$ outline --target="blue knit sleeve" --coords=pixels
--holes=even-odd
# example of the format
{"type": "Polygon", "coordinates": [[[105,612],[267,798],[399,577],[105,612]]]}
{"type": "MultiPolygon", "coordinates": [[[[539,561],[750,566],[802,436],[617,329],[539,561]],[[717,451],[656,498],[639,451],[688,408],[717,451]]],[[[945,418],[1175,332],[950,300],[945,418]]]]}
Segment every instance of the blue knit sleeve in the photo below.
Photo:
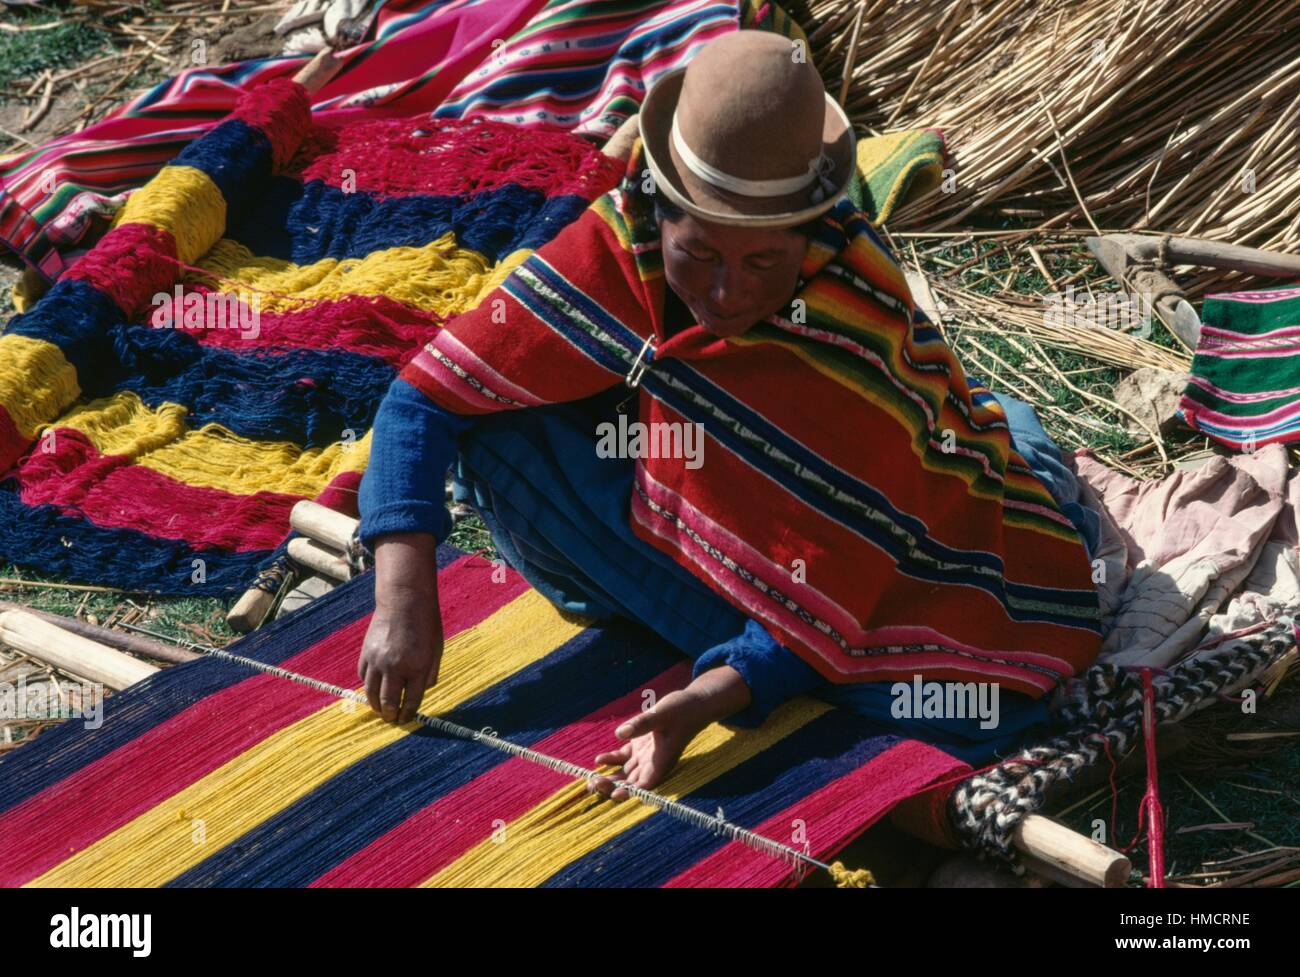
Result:
{"type": "Polygon", "coordinates": [[[451,530],[452,522],[445,503],[445,477],[456,456],[458,438],[473,425],[473,419],[445,411],[404,380],[398,379],[393,381],[379,408],[372,431],[370,459],[359,490],[360,534],[363,544],[372,549],[376,538],[387,533],[412,532],[431,533],[441,542],[451,530]]]}
{"type": "Polygon", "coordinates": [[[752,700],[749,707],[723,721],[727,725],[750,728],[759,726],[775,708],[791,698],[810,692],[822,685],[824,681],[818,673],[794,653],[774,639],[761,624],[751,619],[741,634],[707,651],[694,662],[693,678],[711,668],[728,664],[736,669],[750,688],[752,700]]]}

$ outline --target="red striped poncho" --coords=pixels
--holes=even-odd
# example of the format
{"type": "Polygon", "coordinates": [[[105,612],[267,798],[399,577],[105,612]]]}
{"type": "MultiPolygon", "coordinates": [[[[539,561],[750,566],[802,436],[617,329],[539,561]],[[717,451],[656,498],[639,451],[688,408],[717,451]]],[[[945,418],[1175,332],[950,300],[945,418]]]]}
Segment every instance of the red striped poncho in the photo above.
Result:
{"type": "Polygon", "coordinates": [[[912,301],[904,276],[864,215],[845,199],[826,214],[809,246],[790,305],[738,338],[717,339],[697,324],[664,339],[665,278],[652,201],[643,189],[644,157],[638,140],[622,181],[520,265],[470,312],[457,316],[410,363],[401,376],[442,408],[470,415],[582,399],[624,382],[650,338],[638,395],[641,422],[700,423],[705,433],[702,467],[680,457],[639,457],[629,513],[635,535],[679,562],[833,682],[929,679],[994,681],[1037,697],[1093,662],[1100,645],[1098,597],[1082,538],[1011,444],[1004,411],[986,390],[970,385],[955,356],[912,301]]]}

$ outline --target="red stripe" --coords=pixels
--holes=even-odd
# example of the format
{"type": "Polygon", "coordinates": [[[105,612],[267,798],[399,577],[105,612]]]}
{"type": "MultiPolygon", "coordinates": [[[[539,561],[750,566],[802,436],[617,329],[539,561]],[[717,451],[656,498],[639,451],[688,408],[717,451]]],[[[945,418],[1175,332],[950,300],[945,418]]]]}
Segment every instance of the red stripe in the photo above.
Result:
{"type": "Polygon", "coordinates": [[[613,187],[624,174],[627,162],[610,158],[566,130],[543,126],[528,128],[528,158],[512,162],[512,149],[519,137],[519,126],[482,117],[470,120],[432,119],[425,117],[361,121],[328,133],[334,142],[300,171],[303,183],[318,180],[336,189],[344,185],[345,177],[351,187],[381,200],[410,195],[470,197],[512,185],[540,192],[550,199],[573,194],[592,201],[613,187]]]}
{"type": "Polygon", "coordinates": [[[22,436],[5,405],[0,404],[0,474],[6,473],[18,460],[27,449],[30,443],[26,438],[22,436]]]}
{"type": "Polygon", "coordinates": [[[276,171],[282,170],[294,156],[311,124],[310,96],[303,86],[290,78],[280,76],[242,92],[231,116],[261,131],[271,144],[273,166],[276,171]]]}
{"type": "MultiPolygon", "coordinates": [[[[0,818],[0,886],[19,886],[34,878],[172,796],[276,732],[326,706],[334,697],[267,674],[257,674],[204,698],[156,727],[41,791],[0,818]]],[[[475,625],[528,588],[523,579],[511,572],[505,584],[486,585],[494,566],[481,558],[467,555],[439,574],[444,632],[448,637],[475,625]]],[[[282,667],[349,688],[357,686],[357,654],[371,616],[364,616],[285,661],[282,667]]]]}
{"type": "Polygon", "coordinates": [[[56,428],[53,433],[53,452],[47,452],[48,437],[22,461],[15,474],[21,500],[30,506],[52,504],[99,527],[132,529],[156,538],[182,541],[194,547],[212,547],[238,552],[276,548],[288,533],[290,509],[302,497],[270,492],[240,495],[217,489],[190,485],[136,463],[127,456],[101,454],[84,434],[71,428],[56,428]]]}
{"type": "MultiPolygon", "coordinates": [[[[811,855],[822,860],[830,858],[903,799],[943,777],[965,768],[964,764],[930,745],[908,739],[758,824],[754,832],[777,840],[791,839],[792,825],[801,820],[811,855]]],[[[664,887],[770,887],[790,880],[793,871],[787,864],[757,851],[739,841],[733,841],[671,879],[664,887]]]]}
{"type": "MultiPolygon", "coordinates": [[[[570,777],[528,760],[513,757],[420,810],[314,881],[312,887],[414,886],[449,865],[479,843],[491,837],[501,821],[507,824],[523,815],[572,781],[570,777]]],[[[589,767],[596,753],[614,747],[613,730],[615,721],[636,713],[641,707],[644,689],[638,688],[532,745],[533,750],[589,767]]],[[[658,697],[685,686],[690,680],[690,663],[684,662],[662,672],[644,687],[653,689],[658,697]]]]}
{"type": "Polygon", "coordinates": [[[112,229],[65,273],[64,279],[83,280],[108,295],[128,319],[140,318],[150,307],[152,295],[170,290],[177,279],[177,252],[175,240],[170,232],[145,223],[125,223],[112,229]]]}
{"type": "MultiPolygon", "coordinates": [[[[388,297],[352,295],[342,299],[295,304],[290,312],[259,310],[257,336],[247,336],[238,329],[189,329],[181,330],[203,345],[245,351],[250,349],[290,347],[295,349],[336,350],[377,357],[399,368],[415,356],[438,332],[444,317],[407,306],[388,297]]],[[[202,286],[186,286],[186,292],[205,295],[211,290],[202,286]]],[[[241,293],[240,287],[232,286],[231,292],[241,293]]]]}

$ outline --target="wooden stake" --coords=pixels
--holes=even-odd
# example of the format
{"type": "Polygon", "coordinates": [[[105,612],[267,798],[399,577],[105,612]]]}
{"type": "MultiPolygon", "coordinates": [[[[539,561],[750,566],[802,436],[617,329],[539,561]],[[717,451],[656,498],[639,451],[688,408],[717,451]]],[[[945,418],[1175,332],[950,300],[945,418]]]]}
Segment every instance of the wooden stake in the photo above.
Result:
{"type": "Polygon", "coordinates": [[[139,636],[105,628],[74,617],[68,617],[30,608],[0,600],[0,612],[15,611],[30,614],[80,636],[119,650],[171,663],[182,663],[199,658],[199,654],[174,645],[166,644],[139,636]]]}
{"type": "Polygon", "coordinates": [[[41,662],[117,690],[123,689],[159,671],[157,667],[70,632],[25,611],[6,611],[0,614],[0,641],[41,662]]]}
{"type": "Polygon", "coordinates": [[[290,541],[287,549],[290,559],[308,569],[339,581],[348,581],[352,574],[347,560],[340,552],[307,538],[297,538],[290,541]]]}
{"type": "Polygon", "coordinates": [[[1114,888],[1122,887],[1131,875],[1131,863],[1125,856],[1041,815],[1030,814],[1017,828],[1013,836],[1013,844],[1025,857],[1026,866],[1044,877],[1068,886],[1114,888]]]}
{"type": "Polygon", "coordinates": [[[343,553],[347,551],[359,524],[358,520],[309,500],[304,500],[297,503],[291,511],[290,522],[293,529],[308,538],[343,553]]]}

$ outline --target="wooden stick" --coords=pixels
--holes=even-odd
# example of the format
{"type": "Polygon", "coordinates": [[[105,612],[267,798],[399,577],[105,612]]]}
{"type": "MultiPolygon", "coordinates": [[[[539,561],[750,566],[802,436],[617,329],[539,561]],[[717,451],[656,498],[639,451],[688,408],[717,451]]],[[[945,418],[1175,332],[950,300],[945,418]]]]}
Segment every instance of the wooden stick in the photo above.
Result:
{"type": "Polygon", "coordinates": [[[116,690],[123,689],[159,671],[157,667],[75,634],[24,611],[6,611],[0,614],[0,641],[42,662],[116,690]]]}
{"type": "Polygon", "coordinates": [[[1024,857],[1026,866],[1044,877],[1072,887],[1089,886],[1107,888],[1123,887],[1131,874],[1131,863],[1124,855],[1041,815],[1031,814],[1022,821],[1013,834],[1013,844],[1024,857]]]}
{"type": "Polygon", "coordinates": [[[290,522],[293,529],[306,537],[330,548],[344,553],[348,550],[359,523],[356,519],[309,500],[304,500],[297,503],[291,511],[290,522]]]}
{"type": "Polygon", "coordinates": [[[326,45],[305,66],[296,73],[293,80],[304,86],[310,93],[314,94],[324,87],[338,72],[343,66],[343,61],[337,58],[332,48],[326,45]]]}
{"type": "Polygon", "coordinates": [[[276,598],[276,593],[257,587],[252,587],[245,592],[227,614],[226,622],[236,633],[245,634],[257,629],[266,618],[276,598]]]}
{"type": "Polygon", "coordinates": [[[183,648],[99,626],[77,618],[59,615],[5,601],[0,601],[0,612],[17,611],[34,615],[48,622],[80,636],[119,650],[177,664],[197,659],[200,655],[183,648]]]}
{"type": "Polygon", "coordinates": [[[1169,265],[1188,264],[1230,269],[1253,275],[1273,277],[1286,277],[1300,275],[1300,256],[1284,254],[1219,242],[1183,237],[1170,237],[1166,239],[1153,235],[1132,235],[1123,234],[1107,236],[1124,247],[1136,259],[1153,260],[1161,256],[1161,240],[1166,241],[1163,255],[1169,265]]]}
{"type": "Polygon", "coordinates": [[[351,572],[348,562],[342,554],[311,539],[300,537],[290,541],[287,549],[289,558],[300,565],[314,572],[322,574],[332,579],[345,582],[351,578],[351,572]]]}
{"type": "Polygon", "coordinates": [[[245,634],[257,629],[266,621],[280,592],[286,585],[293,573],[286,573],[282,564],[277,560],[264,575],[267,582],[272,582],[276,585],[272,590],[259,586],[250,587],[241,597],[227,614],[227,624],[238,633],[245,634]]]}

